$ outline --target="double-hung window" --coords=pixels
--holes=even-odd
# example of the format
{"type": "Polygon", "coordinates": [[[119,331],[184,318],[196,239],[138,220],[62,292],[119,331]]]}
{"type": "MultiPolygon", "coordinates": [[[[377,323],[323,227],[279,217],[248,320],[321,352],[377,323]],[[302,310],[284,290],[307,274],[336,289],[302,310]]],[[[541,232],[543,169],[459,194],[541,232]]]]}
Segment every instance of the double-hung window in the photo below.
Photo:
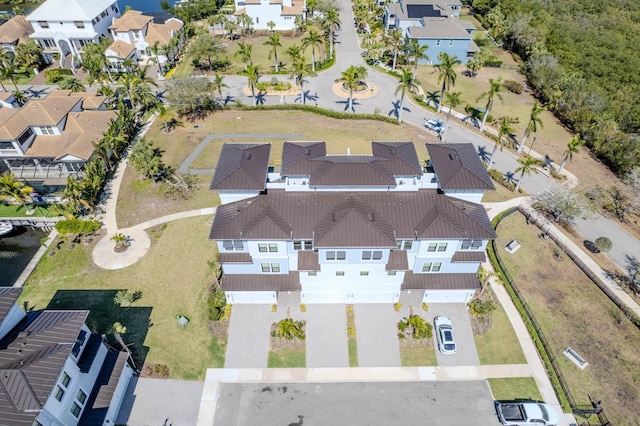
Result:
{"type": "Polygon", "coordinates": [[[339,260],[337,261],[342,261],[346,259],[346,251],[327,251],[325,257],[326,260],[330,261],[339,260]]]}
{"type": "Polygon", "coordinates": [[[275,263],[271,263],[263,262],[265,263],[261,263],[261,269],[263,273],[279,273],[280,271],[280,264],[276,262],[275,263]]]}
{"type": "Polygon", "coordinates": [[[423,262],[422,272],[436,272],[440,271],[442,264],[442,262],[423,262]]]}
{"type": "Polygon", "coordinates": [[[242,251],[244,250],[244,246],[243,241],[239,240],[224,240],[223,243],[223,249],[226,251],[242,251]]]}
{"type": "Polygon", "coordinates": [[[362,252],[362,260],[381,260],[382,258],[382,251],[372,251],[366,250],[362,252]]]}
{"type": "Polygon", "coordinates": [[[75,400],[72,405],[70,411],[70,412],[74,417],[79,418],[81,411],[84,406],[87,399],[87,394],[81,389],[79,389],[76,395],[75,400]]]}
{"type": "Polygon", "coordinates": [[[445,252],[447,248],[448,244],[449,243],[428,243],[428,246],[427,251],[430,252],[445,252]]]}
{"type": "Polygon", "coordinates": [[[461,244],[461,250],[476,250],[482,247],[482,240],[476,240],[466,239],[468,240],[463,240],[461,244]]]}

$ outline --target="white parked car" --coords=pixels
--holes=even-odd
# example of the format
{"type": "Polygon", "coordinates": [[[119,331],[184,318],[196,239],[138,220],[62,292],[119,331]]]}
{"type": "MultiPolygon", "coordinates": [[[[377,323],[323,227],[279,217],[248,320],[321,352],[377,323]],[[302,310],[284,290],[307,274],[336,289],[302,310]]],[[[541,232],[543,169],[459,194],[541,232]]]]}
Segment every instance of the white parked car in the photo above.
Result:
{"type": "Polygon", "coordinates": [[[436,334],[439,350],[444,354],[453,354],[457,351],[457,346],[455,342],[451,320],[447,317],[443,316],[439,316],[434,318],[434,323],[436,330],[436,334]]]}
{"type": "Polygon", "coordinates": [[[524,426],[528,425],[545,426],[556,426],[559,422],[559,416],[554,408],[547,404],[535,401],[524,401],[520,402],[514,402],[506,403],[496,402],[496,410],[501,424],[511,426],[524,426]]]}
{"type": "Polygon", "coordinates": [[[444,123],[434,119],[426,119],[424,125],[425,127],[438,133],[439,134],[444,131],[444,123]]]}

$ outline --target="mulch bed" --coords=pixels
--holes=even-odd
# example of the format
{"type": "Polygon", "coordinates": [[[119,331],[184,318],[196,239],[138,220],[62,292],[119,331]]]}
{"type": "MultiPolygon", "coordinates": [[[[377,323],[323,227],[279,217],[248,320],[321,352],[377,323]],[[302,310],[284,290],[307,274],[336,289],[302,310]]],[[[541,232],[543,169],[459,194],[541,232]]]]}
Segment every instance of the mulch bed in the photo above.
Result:
{"type": "MultiPolygon", "coordinates": [[[[272,333],[276,331],[278,327],[277,323],[272,323],[270,331],[270,350],[275,351],[300,350],[304,350],[306,347],[306,342],[302,340],[294,338],[295,339],[289,340],[283,338],[273,337],[272,333]]],[[[306,333],[306,326],[302,328],[306,333]]]]}
{"type": "Polygon", "coordinates": [[[164,364],[145,363],[142,368],[140,373],[140,377],[149,378],[168,379],[170,376],[170,371],[168,366],[164,364]]]}
{"type": "Polygon", "coordinates": [[[230,320],[226,319],[221,321],[208,321],[208,327],[210,334],[214,335],[217,339],[222,340],[227,338],[227,331],[229,326],[230,320]]]}

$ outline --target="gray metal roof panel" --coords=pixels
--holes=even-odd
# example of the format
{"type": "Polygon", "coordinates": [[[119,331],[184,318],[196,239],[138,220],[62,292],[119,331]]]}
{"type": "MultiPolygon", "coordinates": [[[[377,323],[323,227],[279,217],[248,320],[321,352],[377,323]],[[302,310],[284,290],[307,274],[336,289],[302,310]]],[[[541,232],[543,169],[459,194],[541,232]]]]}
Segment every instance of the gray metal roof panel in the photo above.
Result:
{"type": "Polygon", "coordinates": [[[223,145],[213,178],[209,188],[212,190],[263,190],[266,183],[268,168],[270,148],[270,144],[229,144],[227,143],[223,145]]]}
{"type": "Polygon", "coordinates": [[[416,289],[423,290],[474,290],[482,288],[476,274],[452,273],[427,273],[417,274],[410,271],[405,272],[404,282],[401,287],[402,290],[412,290],[416,289]]]}
{"type": "Polygon", "coordinates": [[[469,143],[428,143],[427,146],[433,167],[441,187],[445,190],[474,190],[478,189],[485,190],[494,190],[495,188],[491,179],[481,161],[480,158],[473,145],[469,143]]]}
{"type": "Polygon", "coordinates": [[[22,288],[6,287],[2,287],[0,290],[0,324],[11,310],[17,301],[22,291],[22,288]]]}
{"type": "Polygon", "coordinates": [[[486,258],[485,252],[464,251],[462,252],[455,252],[451,260],[453,262],[485,262],[486,258]]]}
{"type": "Polygon", "coordinates": [[[222,287],[223,291],[295,291],[302,289],[299,282],[299,273],[295,271],[290,271],[289,274],[225,274],[222,279],[222,287]]]}

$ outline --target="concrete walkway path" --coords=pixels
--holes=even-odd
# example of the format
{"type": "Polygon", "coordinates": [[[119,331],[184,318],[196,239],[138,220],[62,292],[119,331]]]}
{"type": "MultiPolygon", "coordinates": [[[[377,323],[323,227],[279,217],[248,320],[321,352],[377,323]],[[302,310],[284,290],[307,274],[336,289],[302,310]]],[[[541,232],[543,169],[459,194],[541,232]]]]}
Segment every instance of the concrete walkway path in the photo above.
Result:
{"type": "Polygon", "coordinates": [[[312,304],[307,306],[306,340],[307,352],[306,364],[308,368],[325,367],[349,367],[346,305],[342,304],[312,304]]]}

